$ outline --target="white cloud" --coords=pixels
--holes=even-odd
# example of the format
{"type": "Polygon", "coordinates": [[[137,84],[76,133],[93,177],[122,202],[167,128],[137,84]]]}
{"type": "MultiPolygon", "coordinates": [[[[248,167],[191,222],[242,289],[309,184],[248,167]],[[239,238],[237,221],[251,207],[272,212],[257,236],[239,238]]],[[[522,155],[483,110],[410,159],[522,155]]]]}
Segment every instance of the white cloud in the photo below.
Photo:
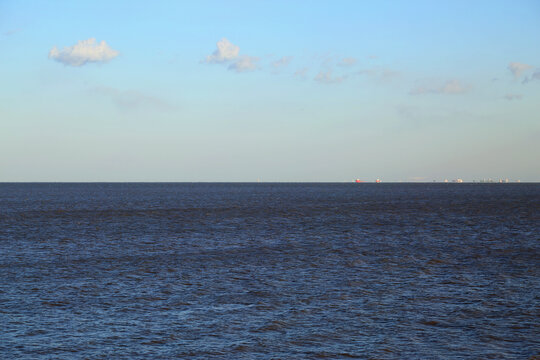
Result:
{"type": "Polygon", "coordinates": [[[315,76],[314,80],[319,82],[328,84],[335,83],[339,83],[345,80],[346,76],[333,76],[332,74],[332,70],[327,70],[329,71],[321,71],[315,76]]]}
{"type": "Polygon", "coordinates": [[[343,58],[338,64],[338,66],[344,66],[342,67],[352,66],[356,64],[357,63],[357,59],[352,57],[346,57],[348,58],[343,58]]]}
{"type": "Polygon", "coordinates": [[[64,47],[61,51],[55,46],[49,51],[49,58],[53,59],[66,65],[75,66],[81,66],[91,62],[100,63],[106,62],[118,56],[119,52],[109,47],[105,41],[101,41],[98,45],[95,38],[90,38],[90,39],[78,41],[75,45],[68,47],[64,47]]]}
{"type": "Polygon", "coordinates": [[[272,67],[275,69],[287,66],[292,60],[294,58],[291,56],[285,56],[271,63],[272,67]]]}
{"type": "Polygon", "coordinates": [[[212,54],[207,56],[205,61],[208,63],[225,63],[229,61],[233,60],[237,58],[239,54],[239,46],[232,44],[228,39],[224,38],[217,42],[217,48],[212,54]]]}
{"type": "Polygon", "coordinates": [[[238,72],[243,72],[255,70],[257,67],[257,63],[260,59],[257,57],[253,57],[245,55],[244,55],[237,58],[229,65],[228,69],[231,70],[238,72]]]}
{"type": "Polygon", "coordinates": [[[236,45],[232,44],[228,39],[224,38],[217,42],[217,49],[212,54],[207,56],[204,62],[211,64],[229,64],[228,69],[237,72],[244,72],[256,70],[259,59],[260,58],[246,55],[240,55],[240,48],[236,45]]]}
{"type": "Polygon", "coordinates": [[[441,85],[431,86],[424,86],[416,87],[415,89],[411,90],[410,94],[414,95],[429,94],[463,94],[469,90],[469,86],[463,85],[459,81],[455,80],[451,80],[441,85]]]}
{"type": "Polygon", "coordinates": [[[523,96],[520,94],[506,94],[504,97],[505,99],[510,101],[515,100],[521,100],[523,96]]]}
{"type": "Polygon", "coordinates": [[[520,78],[523,73],[532,68],[532,66],[531,65],[515,62],[511,62],[508,66],[508,70],[510,70],[515,78],[520,78]]]}

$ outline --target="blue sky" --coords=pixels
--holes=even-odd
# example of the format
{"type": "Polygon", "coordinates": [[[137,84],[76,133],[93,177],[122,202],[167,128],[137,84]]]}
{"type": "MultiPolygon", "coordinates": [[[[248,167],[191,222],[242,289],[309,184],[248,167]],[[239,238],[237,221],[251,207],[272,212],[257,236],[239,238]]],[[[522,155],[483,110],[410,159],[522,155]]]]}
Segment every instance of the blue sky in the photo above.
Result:
{"type": "Polygon", "coordinates": [[[540,2],[536,1],[324,1],[199,1],[195,2],[101,1],[3,1],[0,9],[0,181],[258,181],[350,181],[354,179],[394,181],[427,181],[461,178],[468,180],[489,178],[540,182],[540,2]]]}

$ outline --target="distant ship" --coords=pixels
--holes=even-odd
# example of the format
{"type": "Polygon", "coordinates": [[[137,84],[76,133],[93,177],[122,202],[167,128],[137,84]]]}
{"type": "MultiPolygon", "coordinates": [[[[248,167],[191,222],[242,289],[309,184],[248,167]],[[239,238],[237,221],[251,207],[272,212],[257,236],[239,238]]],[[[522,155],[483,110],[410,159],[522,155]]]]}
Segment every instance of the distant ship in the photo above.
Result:
{"type": "MultiPolygon", "coordinates": [[[[359,180],[361,179],[357,179],[356,178],[355,183],[362,183],[365,181],[359,180]]],[[[375,183],[376,182],[377,183],[381,183],[381,180],[380,179],[376,179],[375,183]]]]}

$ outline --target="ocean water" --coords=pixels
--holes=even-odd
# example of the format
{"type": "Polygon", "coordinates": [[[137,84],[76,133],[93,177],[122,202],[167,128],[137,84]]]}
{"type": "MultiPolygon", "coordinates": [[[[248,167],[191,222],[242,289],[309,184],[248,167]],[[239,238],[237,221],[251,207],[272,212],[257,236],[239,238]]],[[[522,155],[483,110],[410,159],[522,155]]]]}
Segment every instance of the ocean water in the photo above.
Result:
{"type": "Polygon", "coordinates": [[[138,359],[532,359],[540,355],[540,184],[169,184],[163,183],[43,184],[0,184],[0,359],[138,359]]]}

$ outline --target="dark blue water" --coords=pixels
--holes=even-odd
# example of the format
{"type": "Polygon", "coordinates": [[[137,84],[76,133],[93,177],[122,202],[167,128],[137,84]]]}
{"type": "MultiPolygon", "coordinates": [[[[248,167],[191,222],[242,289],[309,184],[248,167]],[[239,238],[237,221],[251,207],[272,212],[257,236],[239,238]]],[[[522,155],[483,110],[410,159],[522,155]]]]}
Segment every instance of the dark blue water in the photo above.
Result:
{"type": "Polygon", "coordinates": [[[238,359],[411,359],[529,359],[540,354],[540,184],[0,184],[0,357],[35,359],[69,358],[238,359]]]}

